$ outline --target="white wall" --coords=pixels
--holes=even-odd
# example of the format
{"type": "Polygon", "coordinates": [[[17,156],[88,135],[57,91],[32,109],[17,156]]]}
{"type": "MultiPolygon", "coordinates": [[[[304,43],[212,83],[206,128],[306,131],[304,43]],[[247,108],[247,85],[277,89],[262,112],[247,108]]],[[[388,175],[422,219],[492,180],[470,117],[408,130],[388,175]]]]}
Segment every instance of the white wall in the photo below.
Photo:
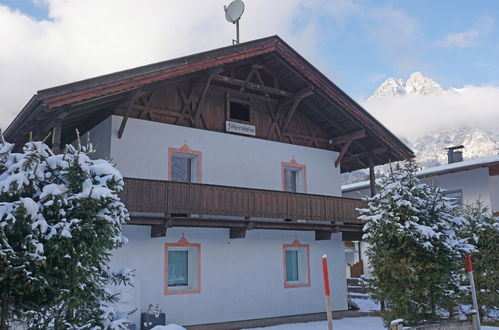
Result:
{"type": "Polygon", "coordinates": [[[168,229],[166,237],[151,239],[149,227],[127,226],[124,233],[130,242],[120,250],[115,251],[112,261],[113,269],[126,267],[136,269],[137,288],[135,294],[140,302],[139,311],[146,311],[149,304],[159,304],[160,308],[167,313],[168,322],[186,325],[229,321],[300,314],[321,312],[325,310],[324,301],[321,256],[327,253],[334,310],[346,310],[345,262],[341,234],[334,234],[331,241],[315,241],[313,232],[265,230],[249,230],[245,239],[229,240],[229,229],[176,228],[168,229]],[[201,243],[201,294],[164,295],[164,243],[177,243],[183,232],[191,243],[201,243]],[[284,288],[283,244],[290,244],[296,236],[302,244],[310,244],[311,287],[284,288]]]}
{"type": "MultiPolygon", "coordinates": [[[[472,204],[479,199],[488,207],[492,206],[492,210],[495,211],[499,209],[499,176],[489,177],[488,167],[466,170],[460,172],[437,175],[421,179],[425,183],[439,187],[448,190],[462,190],[464,204],[472,204]]],[[[341,192],[343,197],[356,198],[362,198],[363,195],[370,195],[368,186],[367,188],[345,192],[341,192]]]]}
{"type": "Polygon", "coordinates": [[[142,178],[164,180],[168,179],[168,147],[179,148],[186,143],[193,150],[202,152],[202,183],[277,190],[282,190],[281,167],[281,162],[289,162],[294,158],[300,164],[306,164],[307,182],[307,193],[341,196],[341,184],[340,169],[334,167],[334,162],[338,155],[337,152],[276,142],[231,134],[210,131],[129,118],[122,138],[118,139],[117,134],[122,118],[118,116],[112,116],[111,157],[116,163],[118,168],[124,176],[142,178]]]}
{"type": "MultiPolygon", "coordinates": [[[[112,269],[129,268],[136,270],[136,280],[133,292],[127,292],[130,301],[121,304],[121,308],[131,310],[137,306],[133,321],[139,324],[140,312],[145,312],[150,304],[159,304],[161,309],[167,313],[169,322],[188,325],[320,312],[324,311],[323,283],[321,261],[322,254],[328,254],[333,306],[333,310],[347,310],[346,295],[345,257],[340,233],[334,234],[331,241],[315,241],[314,232],[297,231],[253,230],[248,231],[245,239],[229,240],[229,229],[183,228],[169,228],[165,238],[150,238],[150,227],[128,226],[123,230],[130,242],[112,254],[112,269]],[[183,233],[191,243],[201,243],[201,294],[164,295],[164,243],[176,243],[183,233]],[[296,236],[302,244],[310,244],[311,287],[284,288],[283,244],[291,244],[296,236]]],[[[122,118],[114,115],[91,130],[91,140],[98,145],[100,157],[111,158],[123,175],[130,177],[164,180],[168,179],[168,147],[179,148],[186,143],[193,150],[202,152],[202,183],[217,184],[275,190],[282,190],[281,162],[290,162],[293,158],[300,164],[306,165],[308,193],[341,196],[340,169],[334,167],[337,152],[293,145],[248,137],[134,119],[128,119],[122,139],[116,137],[122,118]]]]}
{"type": "Polygon", "coordinates": [[[423,179],[422,181],[448,190],[462,190],[464,204],[472,204],[479,199],[488,207],[490,207],[489,181],[488,168],[479,168],[471,170],[435,176],[423,179]]]}
{"type": "Polygon", "coordinates": [[[491,212],[494,213],[499,212],[499,176],[489,176],[489,192],[490,204],[491,212]]]}

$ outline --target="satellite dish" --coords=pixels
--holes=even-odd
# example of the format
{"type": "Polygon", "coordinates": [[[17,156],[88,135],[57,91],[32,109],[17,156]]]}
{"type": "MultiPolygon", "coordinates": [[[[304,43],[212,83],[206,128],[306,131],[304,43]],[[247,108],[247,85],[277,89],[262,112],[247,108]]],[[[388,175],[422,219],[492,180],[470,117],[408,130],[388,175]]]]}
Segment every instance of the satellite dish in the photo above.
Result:
{"type": "Polygon", "coordinates": [[[224,6],[225,16],[225,17],[228,22],[236,24],[236,38],[237,39],[233,40],[233,44],[239,44],[239,21],[243,13],[245,8],[244,3],[240,0],[233,0],[228,6],[224,6]]]}
{"type": "Polygon", "coordinates": [[[233,0],[228,6],[224,6],[225,16],[225,17],[228,22],[235,23],[239,20],[243,13],[245,8],[244,3],[240,0],[233,0]]]}

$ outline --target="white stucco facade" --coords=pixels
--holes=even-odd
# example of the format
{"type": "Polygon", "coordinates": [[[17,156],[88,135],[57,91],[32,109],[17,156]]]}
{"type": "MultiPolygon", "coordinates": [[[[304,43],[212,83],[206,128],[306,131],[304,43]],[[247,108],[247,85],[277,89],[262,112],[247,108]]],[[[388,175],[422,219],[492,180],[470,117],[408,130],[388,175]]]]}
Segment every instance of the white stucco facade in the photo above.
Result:
{"type": "MultiPolygon", "coordinates": [[[[135,270],[135,288],[125,294],[134,298],[120,305],[123,310],[139,309],[130,317],[137,325],[140,319],[140,312],[145,312],[150,304],[157,305],[167,313],[168,322],[189,325],[301,314],[321,312],[325,311],[321,262],[322,255],[328,255],[333,310],[347,310],[345,267],[345,256],[340,232],[333,235],[332,240],[316,241],[314,232],[277,230],[249,230],[244,239],[229,239],[229,229],[183,228],[169,228],[165,237],[151,239],[149,227],[126,226],[124,234],[130,241],[126,246],[114,252],[112,259],[112,269],[130,268],[135,270]],[[189,242],[200,245],[200,292],[168,295],[164,293],[165,279],[165,244],[178,242],[183,235],[189,242]],[[296,239],[309,248],[310,285],[302,287],[284,287],[284,244],[291,244],[296,239]]],[[[122,117],[112,116],[98,125],[90,132],[92,141],[100,147],[100,156],[108,156],[125,177],[164,180],[168,179],[169,148],[179,149],[186,146],[200,155],[200,183],[278,190],[282,190],[283,184],[282,179],[283,163],[295,162],[307,170],[304,178],[307,193],[336,196],[341,196],[340,169],[334,166],[337,152],[241,136],[135,119],[128,119],[124,135],[120,140],[117,136],[122,117]]]]}
{"type": "MultiPolygon", "coordinates": [[[[168,322],[186,325],[210,323],[312,313],[325,311],[321,262],[322,255],[327,253],[334,310],[346,310],[345,262],[341,234],[334,234],[332,240],[324,241],[315,241],[314,232],[265,230],[249,230],[245,239],[229,240],[229,229],[169,228],[165,238],[150,238],[149,227],[128,226],[124,233],[130,241],[125,247],[115,252],[112,261],[113,269],[128,267],[136,270],[136,284],[134,304],[127,307],[131,310],[136,307],[140,311],[146,311],[149,304],[158,305],[167,314],[168,322]],[[200,293],[190,294],[164,295],[165,269],[165,243],[176,243],[183,235],[189,242],[200,244],[201,256],[201,286],[200,293]],[[284,288],[283,245],[292,243],[295,238],[310,247],[310,287],[284,288]]],[[[133,322],[138,322],[140,314],[137,312],[132,315],[133,322]]]]}
{"type": "MultiPolygon", "coordinates": [[[[337,152],[271,141],[244,136],[210,131],[129,118],[123,137],[119,139],[117,134],[122,118],[118,116],[112,116],[105,121],[112,121],[110,154],[117,167],[125,177],[165,180],[168,178],[168,148],[181,148],[185,143],[192,150],[202,152],[202,183],[276,190],[282,190],[281,162],[295,161],[306,166],[307,193],[341,196],[341,187],[340,168],[333,165],[338,155],[337,152]]],[[[108,127],[103,121],[100,127],[108,127]]]]}

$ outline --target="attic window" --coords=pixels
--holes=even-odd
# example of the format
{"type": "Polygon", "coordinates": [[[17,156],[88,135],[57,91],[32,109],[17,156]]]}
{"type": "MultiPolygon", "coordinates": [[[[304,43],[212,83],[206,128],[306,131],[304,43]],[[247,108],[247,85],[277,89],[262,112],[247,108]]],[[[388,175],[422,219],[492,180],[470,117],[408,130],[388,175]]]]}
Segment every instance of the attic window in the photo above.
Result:
{"type": "Polygon", "coordinates": [[[230,100],[230,119],[232,119],[242,121],[250,122],[250,104],[248,103],[244,103],[237,101],[230,100]]]}

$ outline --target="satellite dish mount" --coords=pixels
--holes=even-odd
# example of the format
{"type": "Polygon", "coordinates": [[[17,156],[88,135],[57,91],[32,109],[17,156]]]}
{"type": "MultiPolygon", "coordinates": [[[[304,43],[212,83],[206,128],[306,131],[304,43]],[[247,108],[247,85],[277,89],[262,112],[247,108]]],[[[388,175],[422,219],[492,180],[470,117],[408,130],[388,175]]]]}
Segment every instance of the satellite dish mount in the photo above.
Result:
{"type": "Polygon", "coordinates": [[[242,0],[233,0],[228,6],[224,6],[225,16],[225,17],[227,21],[236,25],[236,39],[231,40],[233,44],[239,44],[240,40],[239,35],[239,21],[244,11],[245,6],[242,0]]]}

